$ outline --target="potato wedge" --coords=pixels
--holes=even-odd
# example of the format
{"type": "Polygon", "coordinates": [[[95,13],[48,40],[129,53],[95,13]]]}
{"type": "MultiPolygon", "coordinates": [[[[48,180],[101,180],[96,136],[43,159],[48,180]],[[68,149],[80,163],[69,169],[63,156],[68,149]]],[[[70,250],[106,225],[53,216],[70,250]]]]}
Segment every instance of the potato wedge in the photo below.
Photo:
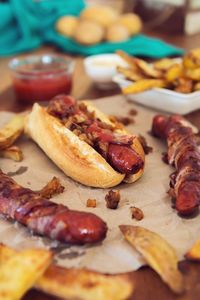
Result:
{"type": "Polygon", "coordinates": [[[196,48],[198,49],[194,49],[188,52],[183,58],[183,65],[185,69],[192,69],[199,68],[200,66],[200,48],[196,48]]]}
{"type": "Polygon", "coordinates": [[[137,73],[138,69],[138,68],[136,64],[135,59],[134,57],[129,55],[125,52],[121,50],[117,50],[119,51],[116,51],[116,54],[120,56],[129,66],[131,69],[136,71],[137,73]]]}
{"type": "Polygon", "coordinates": [[[128,298],[132,294],[134,286],[129,280],[127,276],[123,275],[105,275],[91,271],[82,269],[68,269],[51,265],[41,278],[37,281],[36,288],[52,295],[59,297],[63,299],[68,299],[95,300],[112,300],[124,300],[128,298]]]}
{"type": "Polygon", "coordinates": [[[135,71],[130,68],[127,68],[119,66],[117,67],[117,71],[125,76],[128,80],[137,81],[145,78],[144,75],[142,75],[139,71],[135,71]]]}
{"type": "Polygon", "coordinates": [[[141,59],[136,58],[132,58],[135,60],[136,67],[137,66],[142,73],[146,76],[151,78],[155,78],[160,79],[162,76],[162,72],[158,71],[160,70],[155,69],[153,65],[148,63],[141,59]]]}
{"type": "Polygon", "coordinates": [[[23,159],[23,155],[22,151],[19,147],[15,146],[11,146],[5,149],[0,150],[0,157],[11,159],[17,162],[22,161],[23,159]]]}
{"type": "Polygon", "coordinates": [[[200,89],[200,82],[196,82],[198,83],[195,83],[194,87],[194,91],[199,91],[200,89]]]}
{"type": "Polygon", "coordinates": [[[151,89],[155,87],[166,87],[167,85],[166,81],[159,79],[144,79],[139,81],[138,81],[131,84],[127,87],[123,88],[122,91],[125,94],[133,94],[138,93],[151,89]]]}
{"type": "Polygon", "coordinates": [[[174,60],[169,58],[166,58],[159,60],[153,63],[155,69],[163,71],[167,71],[168,69],[174,65],[174,60]]]}
{"type": "Polygon", "coordinates": [[[186,70],[185,68],[185,76],[190,79],[200,81],[200,66],[199,68],[193,69],[188,69],[186,70]]]}
{"type": "Polygon", "coordinates": [[[14,116],[1,130],[0,128],[0,150],[10,147],[15,141],[23,132],[24,128],[24,123],[26,114],[24,113],[14,116]]]}
{"type": "Polygon", "coordinates": [[[50,264],[52,260],[52,255],[50,251],[45,250],[33,249],[29,249],[17,252],[10,257],[10,251],[5,251],[7,249],[3,246],[5,248],[0,250],[0,255],[2,255],[0,258],[0,299],[5,300],[17,300],[21,298],[34,284],[38,278],[40,278],[46,269],[50,264]],[[4,252],[4,256],[2,253],[4,252]]]}
{"type": "MultiPolygon", "coordinates": [[[[128,276],[124,275],[104,275],[96,272],[83,269],[74,269],[72,268],[68,269],[53,265],[50,265],[44,274],[40,274],[41,278],[37,277],[37,282],[35,285],[36,288],[45,292],[45,293],[60,297],[63,299],[69,299],[94,300],[109,300],[113,299],[118,300],[124,300],[130,297],[134,290],[134,284],[130,280],[128,276]]],[[[0,244],[0,268],[2,263],[15,257],[17,251],[9,247],[0,244]]],[[[10,300],[19,298],[9,298],[9,300],[10,300]]],[[[15,270],[19,267],[16,265],[15,270]]],[[[0,297],[1,295],[1,288],[0,290],[0,297]]],[[[25,252],[19,252],[23,254],[25,252]]],[[[8,298],[4,298],[7,300],[8,298]]]]}
{"type": "Polygon", "coordinates": [[[162,238],[157,234],[146,229],[142,227],[136,226],[121,225],[119,227],[125,238],[137,251],[143,255],[147,262],[160,276],[164,282],[168,284],[168,285],[175,293],[179,294],[184,291],[184,286],[183,279],[182,275],[178,269],[178,259],[175,250],[162,238]]]}
{"type": "Polygon", "coordinates": [[[183,69],[181,64],[177,63],[173,65],[166,71],[165,75],[165,79],[169,82],[173,82],[178,79],[178,78],[183,76],[183,69]]]}
{"type": "Polygon", "coordinates": [[[192,247],[185,255],[186,259],[194,261],[200,261],[200,240],[197,240],[195,244],[192,247]]]}
{"type": "Polygon", "coordinates": [[[193,90],[193,81],[191,79],[185,78],[180,78],[178,79],[177,80],[177,81],[175,89],[176,92],[185,93],[191,93],[193,90]]]}

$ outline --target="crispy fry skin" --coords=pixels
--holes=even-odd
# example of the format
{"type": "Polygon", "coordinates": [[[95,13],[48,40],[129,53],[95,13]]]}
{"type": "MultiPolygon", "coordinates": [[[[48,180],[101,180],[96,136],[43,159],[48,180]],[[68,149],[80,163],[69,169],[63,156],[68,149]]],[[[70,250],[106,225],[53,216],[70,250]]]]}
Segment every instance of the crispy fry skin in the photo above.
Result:
{"type": "Polygon", "coordinates": [[[143,91],[151,89],[155,87],[166,87],[167,85],[166,81],[159,79],[144,79],[133,83],[127,87],[123,88],[122,90],[124,94],[130,94],[139,93],[143,91]]]}
{"type": "Polygon", "coordinates": [[[23,160],[23,155],[22,151],[19,147],[15,146],[11,146],[5,149],[0,150],[0,157],[7,158],[14,160],[14,161],[19,162],[23,160]]]}
{"type": "Polygon", "coordinates": [[[169,58],[166,58],[159,60],[153,63],[154,67],[159,70],[166,71],[173,65],[174,65],[174,60],[169,58]]]}
{"type": "Polygon", "coordinates": [[[143,76],[139,71],[134,71],[133,69],[125,67],[118,66],[117,69],[118,72],[123,74],[128,80],[137,81],[145,78],[144,74],[143,76]]]}
{"type": "Polygon", "coordinates": [[[88,300],[109,300],[113,299],[118,300],[124,300],[128,298],[132,293],[134,288],[133,284],[129,281],[128,277],[121,275],[105,275],[95,272],[83,269],[68,269],[55,266],[51,265],[41,278],[37,281],[36,288],[43,291],[62,298],[65,299],[71,298],[75,299],[88,300]]]}
{"type": "Polygon", "coordinates": [[[170,244],[157,234],[146,229],[142,227],[136,226],[121,225],[119,227],[125,238],[137,251],[143,255],[149,265],[159,274],[162,279],[175,293],[179,294],[184,291],[184,286],[182,274],[178,271],[178,259],[175,251],[170,244]]]}
{"type": "MultiPolygon", "coordinates": [[[[33,282],[36,288],[45,292],[48,294],[60,297],[63,299],[69,299],[69,298],[85,300],[109,300],[113,299],[118,300],[124,300],[130,297],[133,292],[134,288],[134,283],[129,280],[128,276],[124,275],[106,275],[85,269],[63,268],[55,265],[51,265],[43,274],[40,274],[40,278],[38,278],[37,283],[33,282]]],[[[0,244],[0,267],[3,262],[7,261],[12,258],[17,254],[17,251],[9,247],[0,244]]]]}
{"type": "Polygon", "coordinates": [[[194,261],[200,261],[200,240],[197,240],[190,250],[185,254],[186,259],[194,261]]]}
{"type": "Polygon", "coordinates": [[[173,65],[166,71],[165,77],[168,82],[173,82],[184,74],[183,73],[182,65],[177,63],[173,65]]]}
{"type": "Polygon", "coordinates": [[[0,128],[0,150],[10,147],[15,141],[23,132],[24,128],[24,124],[26,115],[26,113],[21,113],[23,114],[18,114],[11,119],[1,130],[0,128]]]}
{"type": "Polygon", "coordinates": [[[30,289],[41,276],[50,264],[52,260],[52,254],[49,250],[32,249],[22,250],[20,253],[2,245],[0,247],[0,299],[5,300],[20,300],[25,293],[30,289]]]}

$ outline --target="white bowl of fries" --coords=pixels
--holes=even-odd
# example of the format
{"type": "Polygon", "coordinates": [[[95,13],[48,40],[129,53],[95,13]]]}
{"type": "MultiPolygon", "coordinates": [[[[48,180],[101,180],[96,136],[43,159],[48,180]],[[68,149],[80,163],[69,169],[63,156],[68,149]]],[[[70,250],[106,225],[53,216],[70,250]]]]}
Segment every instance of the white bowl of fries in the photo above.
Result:
{"type": "Polygon", "coordinates": [[[200,108],[200,50],[197,49],[190,52],[189,55],[185,55],[182,59],[168,59],[170,58],[163,59],[154,63],[148,63],[140,59],[129,56],[125,53],[120,51],[117,53],[128,63],[128,67],[119,66],[117,69],[119,73],[113,77],[113,81],[118,84],[122,91],[127,97],[129,99],[141,104],[155,109],[173,113],[186,114],[200,108]]]}

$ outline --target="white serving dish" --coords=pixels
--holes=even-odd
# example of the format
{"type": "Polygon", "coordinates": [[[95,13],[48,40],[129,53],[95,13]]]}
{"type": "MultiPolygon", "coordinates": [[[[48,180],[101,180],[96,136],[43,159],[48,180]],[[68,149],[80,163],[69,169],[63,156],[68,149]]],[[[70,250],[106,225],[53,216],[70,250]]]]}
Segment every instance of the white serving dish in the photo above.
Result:
{"type": "Polygon", "coordinates": [[[102,89],[109,89],[116,86],[112,79],[115,74],[116,76],[117,72],[116,67],[119,66],[127,66],[126,62],[116,54],[100,54],[98,55],[93,55],[88,57],[84,59],[84,65],[86,74],[90,77],[95,84],[97,86],[102,89]]]}
{"type": "MultiPolygon", "coordinates": [[[[176,113],[184,115],[197,109],[200,109],[200,91],[192,92],[194,93],[184,94],[180,93],[170,90],[163,88],[153,88],[153,89],[136,94],[131,94],[127,95],[127,98],[138,103],[155,109],[172,113],[176,113]]],[[[121,89],[129,85],[133,83],[128,80],[121,74],[118,74],[113,77],[113,82],[117,83],[121,89]]]]}

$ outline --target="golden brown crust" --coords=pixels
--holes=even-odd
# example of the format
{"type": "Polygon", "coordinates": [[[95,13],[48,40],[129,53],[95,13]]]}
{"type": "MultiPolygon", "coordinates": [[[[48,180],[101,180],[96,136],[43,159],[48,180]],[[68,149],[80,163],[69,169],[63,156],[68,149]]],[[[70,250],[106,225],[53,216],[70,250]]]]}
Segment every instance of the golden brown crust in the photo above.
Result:
{"type": "MultiPolygon", "coordinates": [[[[46,109],[36,103],[27,119],[25,129],[26,133],[36,142],[47,155],[66,175],[83,184],[86,185],[95,187],[106,188],[112,187],[117,185],[123,181],[126,176],[117,172],[108,164],[104,158],[89,145],[68,129],[62,125],[60,121],[46,112],[46,109]]],[[[96,116],[103,121],[114,126],[107,116],[93,106],[89,102],[84,101],[89,111],[94,111],[96,116]]],[[[135,136],[133,146],[135,151],[144,159],[144,152],[137,138],[135,136]]],[[[138,179],[142,175],[143,171],[142,169],[136,174],[129,176],[125,179],[126,182],[132,182],[138,179]]],[[[124,129],[116,130],[122,133],[127,133],[124,129]]]]}

